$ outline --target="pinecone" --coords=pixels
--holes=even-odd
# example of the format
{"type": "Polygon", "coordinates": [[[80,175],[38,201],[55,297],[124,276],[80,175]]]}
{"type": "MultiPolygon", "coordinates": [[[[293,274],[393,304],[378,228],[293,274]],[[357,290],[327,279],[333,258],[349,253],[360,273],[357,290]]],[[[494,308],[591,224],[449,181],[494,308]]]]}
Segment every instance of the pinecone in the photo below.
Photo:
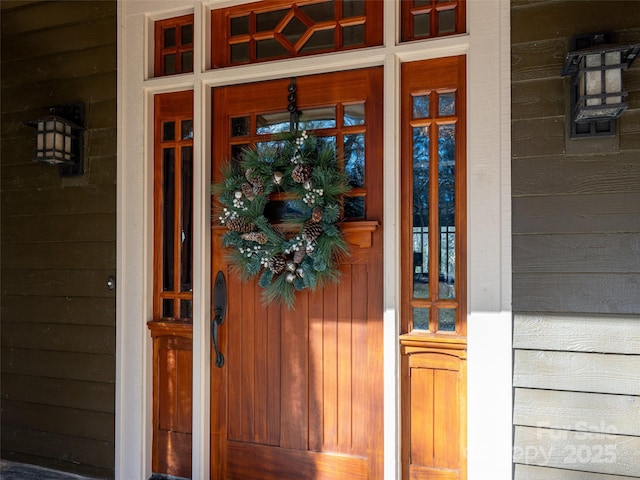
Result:
{"type": "Polygon", "coordinates": [[[307,222],[304,227],[301,234],[303,240],[304,240],[308,243],[314,242],[322,233],[323,230],[321,225],[319,223],[307,222]]]}
{"type": "Polygon", "coordinates": [[[262,245],[266,244],[268,240],[265,234],[261,232],[247,232],[249,233],[244,233],[240,236],[243,240],[252,241],[262,245]]]}
{"type": "Polygon", "coordinates": [[[311,167],[308,165],[297,164],[294,168],[292,172],[292,179],[297,183],[303,183],[310,178],[311,172],[311,167]]]}
{"type": "Polygon", "coordinates": [[[252,181],[253,187],[252,191],[255,195],[259,195],[263,193],[264,193],[264,182],[261,178],[256,176],[252,181]]]}
{"type": "Polygon", "coordinates": [[[237,217],[229,220],[226,223],[228,230],[237,232],[244,233],[252,232],[256,228],[254,224],[249,220],[245,218],[241,217],[237,217]]]}
{"type": "Polygon", "coordinates": [[[283,254],[277,254],[268,261],[268,268],[275,274],[280,274],[285,270],[286,266],[286,260],[283,254]]]}
{"type": "Polygon", "coordinates": [[[246,182],[241,185],[241,189],[244,195],[248,198],[253,197],[254,193],[252,185],[246,182]]]}
{"type": "Polygon", "coordinates": [[[294,252],[293,261],[297,264],[301,264],[304,259],[306,255],[306,251],[303,249],[301,249],[294,252]]]}
{"type": "Polygon", "coordinates": [[[311,218],[311,222],[316,223],[320,222],[322,220],[323,216],[323,212],[321,208],[319,207],[315,207],[312,212],[311,218]]]}
{"type": "Polygon", "coordinates": [[[248,168],[245,172],[245,177],[249,182],[253,183],[253,179],[255,178],[255,173],[254,169],[250,168],[248,168]]]}

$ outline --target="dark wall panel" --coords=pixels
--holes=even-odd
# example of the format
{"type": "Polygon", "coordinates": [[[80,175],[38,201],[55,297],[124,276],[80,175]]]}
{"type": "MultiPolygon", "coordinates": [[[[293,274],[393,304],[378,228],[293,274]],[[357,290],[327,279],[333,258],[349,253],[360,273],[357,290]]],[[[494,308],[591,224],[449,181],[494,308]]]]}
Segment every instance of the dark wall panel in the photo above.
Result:
{"type": "Polygon", "coordinates": [[[115,333],[115,294],[106,287],[108,277],[115,275],[116,195],[116,1],[26,1],[2,0],[1,8],[1,62],[0,229],[1,399],[1,457],[103,478],[114,477],[115,333]],[[31,162],[35,131],[23,123],[47,114],[49,106],[83,102],[85,110],[85,174],[74,178],[60,178],[57,168],[31,162]]]}
{"type": "Polygon", "coordinates": [[[581,154],[567,154],[566,122],[569,79],[560,76],[572,34],[612,31],[618,43],[640,43],[640,10],[636,2],[609,0],[511,0],[512,64],[512,158],[513,304],[515,312],[550,312],[563,313],[640,314],[639,282],[640,278],[640,60],[622,75],[630,106],[618,122],[618,141],[602,148],[596,142],[587,148],[569,148],[569,152],[581,151],[581,154]]]}

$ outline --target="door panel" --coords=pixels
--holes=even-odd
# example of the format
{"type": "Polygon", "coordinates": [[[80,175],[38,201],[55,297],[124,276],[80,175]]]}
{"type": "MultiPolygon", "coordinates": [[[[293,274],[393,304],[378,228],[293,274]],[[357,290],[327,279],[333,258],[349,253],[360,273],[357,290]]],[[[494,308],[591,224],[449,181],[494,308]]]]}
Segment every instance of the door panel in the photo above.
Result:
{"type": "MultiPolygon", "coordinates": [[[[382,479],[382,229],[382,68],[374,68],[297,78],[297,106],[304,112],[313,108],[330,107],[336,109],[336,124],[314,132],[319,136],[333,136],[340,150],[355,134],[364,136],[365,161],[364,186],[353,192],[364,199],[366,219],[344,223],[343,227],[352,255],[341,267],[341,281],[314,292],[298,292],[293,310],[276,304],[263,306],[260,288],[254,280],[243,282],[237,278],[226,261],[220,240],[225,228],[213,227],[212,275],[221,270],[226,274],[229,296],[226,319],[220,330],[220,346],[225,356],[225,365],[218,369],[212,362],[211,479],[382,479]],[[345,120],[349,106],[364,103],[364,122],[345,120]]],[[[277,116],[287,112],[287,89],[290,79],[246,85],[216,88],[213,93],[213,180],[218,181],[220,166],[242,145],[251,145],[272,138],[257,127],[266,114],[277,116]],[[241,131],[231,127],[236,118],[246,118],[249,127],[241,131]]]]}

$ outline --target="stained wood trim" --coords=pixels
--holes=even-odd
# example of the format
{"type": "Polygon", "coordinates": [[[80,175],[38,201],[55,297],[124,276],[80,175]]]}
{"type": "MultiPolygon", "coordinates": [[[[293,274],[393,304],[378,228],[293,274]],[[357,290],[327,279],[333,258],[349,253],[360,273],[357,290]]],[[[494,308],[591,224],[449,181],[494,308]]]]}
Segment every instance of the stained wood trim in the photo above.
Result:
{"type": "MultiPolygon", "coordinates": [[[[350,244],[360,248],[370,248],[373,243],[373,233],[378,229],[380,225],[378,221],[358,221],[348,222],[349,221],[338,224],[344,236],[346,241],[350,244]]],[[[286,232],[292,232],[297,227],[291,227],[280,224],[274,224],[274,227],[282,230],[286,232]]],[[[226,232],[226,226],[215,225],[211,228],[218,234],[226,232]]]]}

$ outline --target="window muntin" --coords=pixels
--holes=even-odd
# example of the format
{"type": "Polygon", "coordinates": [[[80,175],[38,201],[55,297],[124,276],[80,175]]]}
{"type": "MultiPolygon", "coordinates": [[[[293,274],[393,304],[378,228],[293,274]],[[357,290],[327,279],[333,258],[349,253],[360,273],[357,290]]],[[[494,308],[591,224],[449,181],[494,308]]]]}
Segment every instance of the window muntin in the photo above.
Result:
{"type": "Polygon", "coordinates": [[[192,318],[193,278],[193,108],[193,95],[191,91],[156,95],[154,102],[155,141],[154,184],[154,319],[177,319],[186,320],[192,318]]]}
{"type": "MultiPolygon", "coordinates": [[[[344,199],[344,218],[352,220],[366,218],[366,197],[367,193],[365,173],[366,169],[365,146],[367,125],[365,117],[365,103],[342,103],[305,108],[300,114],[298,128],[314,134],[320,142],[331,143],[342,156],[343,167],[348,177],[352,190],[344,199]]],[[[229,158],[233,161],[239,161],[243,150],[247,148],[273,148],[277,143],[278,135],[290,131],[291,125],[289,110],[284,109],[276,112],[259,112],[240,117],[232,117],[230,121],[230,130],[231,134],[229,158]]],[[[300,216],[295,210],[295,203],[280,198],[275,193],[265,209],[266,216],[274,221],[292,216],[300,216]]]]}
{"type": "Polygon", "coordinates": [[[464,75],[459,71],[464,70],[463,56],[404,64],[402,70],[402,104],[403,168],[402,209],[403,300],[402,327],[403,333],[425,333],[464,334],[464,257],[465,206],[464,117],[464,75]],[[439,78],[431,72],[446,72],[439,78]]]}
{"type": "Polygon", "coordinates": [[[463,33],[466,31],[466,0],[401,0],[401,42],[433,38],[463,33]]]}
{"type": "Polygon", "coordinates": [[[155,22],[155,44],[154,77],[193,72],[193,60],[194,38],[193,32],[194,22],[194,14],[171,18],[155,22]]]}
{"type": "Polygon", "coordinates": [[[278,0],[269,2],[259,2],[216,10],[212,11],[211,65],[215,68],[323,53],[373,46],[382,44],[382,20],[383,2],[360,0],[311,0],[287,1],[278,0]]]}

